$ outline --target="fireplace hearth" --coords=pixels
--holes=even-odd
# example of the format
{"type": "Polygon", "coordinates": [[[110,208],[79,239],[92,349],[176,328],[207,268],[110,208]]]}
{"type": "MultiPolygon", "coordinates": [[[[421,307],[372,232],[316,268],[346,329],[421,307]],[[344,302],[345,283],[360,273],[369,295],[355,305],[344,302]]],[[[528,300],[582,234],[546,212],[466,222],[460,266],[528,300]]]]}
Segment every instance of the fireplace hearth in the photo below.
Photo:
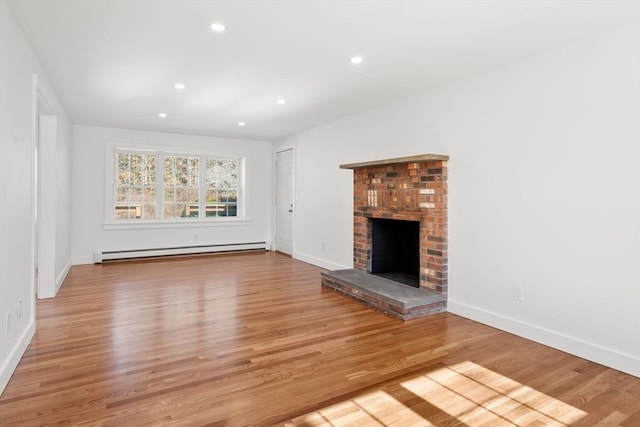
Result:
{"type": "Polygon", "coordinates": [[[448,156],[432,154],[344,165],[340,168],[353,170],[354,194],[354,269],[362,273],[352,274],[347,271],[322,273],[322,284],[349,295],[372,306],[404,319],[418,316],[392,312],[388,306],[394,306],[392,295],[397,287],[400,292],[409,285],[428,295],[429,307],[420,309],[420,316],[446,310],[448,253],[447,230],[447,188],[448,156]],[[378,291],[386,286],[392,289],[381,298],[378,291]],[[381,280],[369,280],[365,274],[375,275],[381,280]],[[361,283],[351,283],[356,277],[361,283]],[[367,282],[376,284],[368,287],[367,282]]]}

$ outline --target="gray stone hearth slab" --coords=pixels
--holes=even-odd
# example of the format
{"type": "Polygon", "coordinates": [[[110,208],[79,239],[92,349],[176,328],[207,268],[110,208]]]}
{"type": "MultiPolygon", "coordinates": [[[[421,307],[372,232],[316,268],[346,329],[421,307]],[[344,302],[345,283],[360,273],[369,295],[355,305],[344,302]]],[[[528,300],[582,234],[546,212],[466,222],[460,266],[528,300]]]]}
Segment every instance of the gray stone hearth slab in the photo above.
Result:
{"type": "Polygon", "coordinates": [[[393,316],[406,320],[446,311],[446,296],[428,289],[411,287],[391,280],[354,269],[322,272],[322,285],[333,289],[393,316]]]}

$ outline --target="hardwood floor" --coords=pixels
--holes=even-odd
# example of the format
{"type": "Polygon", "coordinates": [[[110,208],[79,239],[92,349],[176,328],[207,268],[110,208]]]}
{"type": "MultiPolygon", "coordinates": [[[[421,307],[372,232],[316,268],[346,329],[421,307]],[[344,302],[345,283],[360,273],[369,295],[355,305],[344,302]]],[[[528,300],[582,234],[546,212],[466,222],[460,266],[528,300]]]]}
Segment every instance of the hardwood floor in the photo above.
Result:
{"type": "Polygon", "coordinates": [[[133,426],[150,425],[284,425],[293,426],[346,425],[450,426],[513,425],[640,426],[640,379],[450,314],[442,314],[403,323],[320,286],[320,269],[279,254],[267,252],[73,267],[57,298],[37,302],[37,333],[0,400],[0,426],[57,424],[133,426]]]}

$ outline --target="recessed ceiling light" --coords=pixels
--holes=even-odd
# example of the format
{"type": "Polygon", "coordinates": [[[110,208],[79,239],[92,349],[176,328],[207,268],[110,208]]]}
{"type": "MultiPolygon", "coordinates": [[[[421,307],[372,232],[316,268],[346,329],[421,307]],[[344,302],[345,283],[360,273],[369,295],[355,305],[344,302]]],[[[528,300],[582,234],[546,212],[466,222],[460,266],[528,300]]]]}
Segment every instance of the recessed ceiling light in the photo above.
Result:
{"type": "Polygon", "coordinates": [[[245,122],[238,122],[238,126],[245,126],[245,122]]]}
{"type": "Polygon", "coordinates": [[[182,83],[176,83],[174,86],[175,88],[179,90],[183,90],[185,89],[185,85],[182,83]]]}
{"type": "Polygon", "coordinates": [[[211,26],[210,26],[213,31],[220,32],[224,32],[226,28],[225,25],[224,25],[220,23],[212,23],[211,26]]]}
{"type": "Polygon", "coordinates": [[[167,116],[167,114],[165,113],[160,113],[157,115],[161,118],[166,118],[167,116]]]}
{"type": "Polygon", "coordinates": [[[277,99],[276,103],[277,102],[279,104],[285,104],[286,100],[284,99],[277,99]]]}
{"type": "Polygon", "coordinates": [[[363,62],[363,58],[359,56],[355,56],[350,59],[351,63],[355,64],[359,64],[363,62]]]}

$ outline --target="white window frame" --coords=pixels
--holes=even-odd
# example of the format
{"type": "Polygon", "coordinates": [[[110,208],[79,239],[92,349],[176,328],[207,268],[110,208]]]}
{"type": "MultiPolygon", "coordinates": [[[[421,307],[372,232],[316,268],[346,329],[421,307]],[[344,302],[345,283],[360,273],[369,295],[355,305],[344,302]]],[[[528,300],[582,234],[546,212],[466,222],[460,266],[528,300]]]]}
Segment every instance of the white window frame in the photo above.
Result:
{"type": "Polygon", "coordinates": [[[103,230],[130,229],[201,227],[222,226],[242,226],[250,224],[250,220],[246,215],[247,210],[246,195],[246,154],[241,152],[226,151],[170,146],[160,146],[107,142],[105,146],[105,164],[104,217],[103,230]],[[152,155],[156,155],[156,182],[157,186],[156,197],[156,219],[115,219],[115,192],[116,156],[118,152],[152,155]],[[176,218],[166,219],[160,217],[164,212],[164,159],[166,155],[175,156],[200,157],[199,182],[200,199],[199,217],[176,218]],[[206,180],[206,168],[202,162],[207,158],[232,159],[238,161],[238,192],[236,217],[206,217],[206,180]]]}

